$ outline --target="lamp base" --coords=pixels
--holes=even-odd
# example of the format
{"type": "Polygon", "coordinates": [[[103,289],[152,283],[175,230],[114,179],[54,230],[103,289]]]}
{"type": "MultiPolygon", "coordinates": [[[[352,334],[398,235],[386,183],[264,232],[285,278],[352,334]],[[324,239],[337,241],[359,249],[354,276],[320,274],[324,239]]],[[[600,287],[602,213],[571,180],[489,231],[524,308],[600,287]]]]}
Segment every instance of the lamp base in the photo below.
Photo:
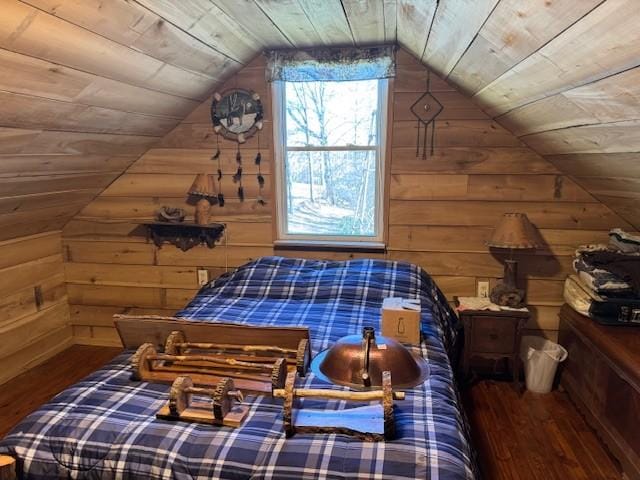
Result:
{"type": "Polygon", "coordinates": [[[507,306],[513,308],[520,308],[524,306],[523,299],[524,301],[524,290],[501,283],[499,283],[490,291],[490,300],[495,304],[502,306],[507,306]]]}
{"type": "Polygon", "coordinates": [[[517,262],[513,260],[505,260],[503,281],[495,286],[490,293],[490,300],[494,303],[501,306],[508,306],[514,308],[520,308],[523,306],[524,294],[524,290],[518,289],[516,285],[517,269],[517,262]]]}
{"type": "Polygon", "coordinates": [[[199,225],[206,225],[209,223],[210,213],[210,209],[211,205],[208,199],[204,198],[200,198],[197,202],[194,215],[195,223],[199,225]]]}

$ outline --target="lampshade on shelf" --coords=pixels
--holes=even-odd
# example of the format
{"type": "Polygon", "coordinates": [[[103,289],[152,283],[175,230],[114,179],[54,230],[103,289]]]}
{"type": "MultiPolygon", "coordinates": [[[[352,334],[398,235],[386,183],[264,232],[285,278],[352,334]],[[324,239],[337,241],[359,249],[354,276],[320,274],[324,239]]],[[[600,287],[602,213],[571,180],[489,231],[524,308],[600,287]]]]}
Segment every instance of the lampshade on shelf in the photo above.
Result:
{"type": "Polygon", "coordinates": [[[217,198],[217,192],[215,179],[213,175],[210,175],[201,173],[197,175],[188,192],[188,194],[193,196],[206,198],[208,199],[213,198],[217,198]]]}
{"type": "MultiPolygon", "coordinates": [[[[524,213],[505,213],[498,224],[491,237],[486,243],[488,247],[507,249],[512,253],[514,249],[534,249],[542,247],[543,243],[537,231],[524,213]]],[[[511,258],[506,260],[505,259],[503,281],[495,286],[490,293],[490,299],[495,304],[517,308],[523,305],[525,291],[516,287],[517,267],[517,262],[511,258]]]]}
{"type": "Polygon", "coordinates": [[[195,210],[195,222],[201,225],[205,225],[209,223],[209,214],[212,201],[217,201],[217,192],[215,179],[213,175],[203,174],[198,174],[191,186],[188,192],[189,195],[198,198],[195,210]]]}
{"type": "Polygon", "coordinates": [[[537,232],[527,217],[525,213],[505,213],[495,229],[491,237],[486,243],[487,246],[496,248],[517,249],[534,249],[542,247],[542,243],[537,232]]]}

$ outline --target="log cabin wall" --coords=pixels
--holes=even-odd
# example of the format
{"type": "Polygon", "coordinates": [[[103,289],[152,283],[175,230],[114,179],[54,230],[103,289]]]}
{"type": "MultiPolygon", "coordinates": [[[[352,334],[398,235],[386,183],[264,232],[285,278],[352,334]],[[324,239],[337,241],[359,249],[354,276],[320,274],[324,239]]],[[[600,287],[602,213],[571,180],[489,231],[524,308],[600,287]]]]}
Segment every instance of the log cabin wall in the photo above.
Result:
{"type": "Polygon", "coordinates": [[[104,2],[99,6],[92,2],[37,0],[3,0],[0,21],[0,189],[0,240],[51,230],[58,230],[153,144],[157,142],[208,96],[213,85],[231,69],[238,68],[241,63],[204,44],[200,44],[173,25],[166,24],[162,18],[134,2],[104,2]]]}
{"type": "MultiPolygon", "coordinates": [[[[423,58],[475,100],[493,118],[631,224],[640,229],[640,89],[640,3],[634,0],[562,0],[550,2],[521,2],[517,0],[490,1],[477,4],[496,7],[476,17],[478,23],[469,31],[477,34],[458,37],[458,50],[447,47],[444,52],[450,60],[447,65],[434,65],[429,57],[423,58]]],[[[445,27],[457,24],[469,26],[463,19],[470,16],[460,2],[455,1],[435,19],[445,27]]]]}
{"type": "Polygon", "coordinates": [[[61,231],[54,231],[0,242],[1,255],[0,260],[0,335],[2,339],[0,346],[0,385],[14,376],[43,361],[72,344],[72,332],[69,322],[69,309],[66,293],[61,244],[61,231]]]}
{"type": "MultiPolygon", "coordinates": [[[[555,339],[558,326],[557,313],[562,301],[562,281],[570,269],[571,255],[578,244],[606,240],[609,227],[632,227],[488,116],[463,95],[444,81],[431,77],[434,94],[445,107],[437,122],[435,156],[416,159],[416,126],[408,108],[425,89],[427,70],[419,61],[401,49],[398,55],[398,74],[392,83],[392,121],[389,127],[388,251],[384,257],[418,263],[434,276],[447,296],[474,295],[477,281],[485,278],[493,282],[502,275],[501,258],[491,255],[483,243],[504,211],[524,211],[539,228],[549,248],[519,257],[522,285],[526,286],[534,314],[528,329],[555,339]]],[[[267,122],[260,138],[269,204],[263,207],[254,202],[257,186],[254,161],[259,139],[253,136],[242,148],[246,200],[242,203],[234,197],[237,187],[230,178],[235,171],[236,144],[220,139],[225,177],[222,186],[228,201],[223,208],[212,206],[212,220],[227,223],[226,236],[214,250],[199,246],[184,253],[171,245],[158,248],[147,242],[137,223],[151,219],[161,205],[181,206],[192,214],[194,208],[186,203],[186,192],[198,172],[214,173],[217,166],[210,158],[217,142],[210,123],[208,100],[198,107],[156,147],[150,149],[66,226],[63,233],[66,277],[75,342],[95,344],[120,344],[110,316],[119,312],[171,314],[183,306],[197,291],[197,269],[206,268],[212,277],[259,256],[273,254],[273,238],[271,189],[272,144],[270,91],[264,79],[264,60],[259,56],[217,90],[236,86],[257,91],[264,101],[267,122]]],[[[279,254],[323,258],[345,258],[368,255],[353,253],[297,252],[275,252],[279,254]]]]}
{"type": "MultiPolygon", "coordinates": [[[[3,340],[0,350],[0,383],[67,346],[72,339],[64,280],[60,229],[152,145],[157,142],[208,96],[212,87],[230,70],[236,69],[255,54],[239,48],[225,53],[197,40],[138,3],[34,0],[2,0],[0,8],[0,202],[0,328],[3,340]]],[[[225,39],[237,39],[244,36],[225,30],[225,39]]]]}

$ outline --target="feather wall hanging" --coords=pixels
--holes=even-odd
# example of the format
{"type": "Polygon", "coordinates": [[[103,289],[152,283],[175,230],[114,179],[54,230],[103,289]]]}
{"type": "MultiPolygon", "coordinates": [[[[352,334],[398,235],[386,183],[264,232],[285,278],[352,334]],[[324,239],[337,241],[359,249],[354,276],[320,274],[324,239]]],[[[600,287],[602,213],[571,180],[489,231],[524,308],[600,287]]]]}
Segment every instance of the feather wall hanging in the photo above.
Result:
{"type": "Polygon", "coordinates": [[[217,202],[219,207],[223,207],[225,202],[224,195],[222,191],[222,177],[223,177],[221,161],[221,152],[219,142],[219,137],[220,136],[216,135],[216,151],[211,158],[213,161],[217,161],[217,179],[218,187],[217,202]]]}
{"type": "Polygon", "coordinates": [[[242,182],[242,174],[243,170],[242,165],[242,158],[239,145],[238,146],[236,156],[237,170],[233,177],[233,182],[239,184],[237,193],[240,200],[242,203],[244,200],[244,190],[242,182]]]}
{"type": "Polygon", "coordinates": [[[258,194],[256,198],[256,202],[261,205],[266,205],[266,202],[264,198],[263,191],[265,183],[265,180],[261,172],[261,166],[262,158],[260,146],[260,133],[257,137],[258,147],[258,151],[256,156],[254,162],[258,169],[257,173],[258,189],[258,194]]]}
{"type": "MultiPolygon", "coordinates": [[[[240,201],[244,201],[245,195],[243,181],[242,155],[239,146],[244,143],[252,136],[258,132],[258,156],[261,156],[259,144],[259,133],[263,126],[263,109],[260,97],[257,93],[238,88],[234,88],[221,93],[214,93],[211,106],[211,118],[214,130],[217,136],[217,151],[211,158],[218,161],[217,177],[218,181],[218,203],[220,207],[224,206],[224,196],[222,192],[222,183],[223,173],[221,165],[219,142],[219,135],[229,140],[237,141],[236,158],[237,169],[232,178],[234,183],[238,184],[237,194],[240,201]]],[[[258,203],[264,204],[262,197],[262,188],[264,181],[259,170],[258,174],[259,192],[257,199],[258,203]],[[262,177],[262,184],[259,183],[262,177]]]]}

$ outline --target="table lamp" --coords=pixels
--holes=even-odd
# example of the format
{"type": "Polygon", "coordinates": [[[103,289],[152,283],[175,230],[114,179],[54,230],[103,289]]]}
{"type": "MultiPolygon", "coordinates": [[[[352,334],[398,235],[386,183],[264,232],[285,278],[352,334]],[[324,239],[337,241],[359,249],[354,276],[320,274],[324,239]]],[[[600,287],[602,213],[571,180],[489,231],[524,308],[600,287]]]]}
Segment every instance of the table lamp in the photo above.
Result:
{"type": "Polygon", "coordinates": [[[217,201],[217,190],[214,175],[198,174],[195,179],[188,192],[189,195],[198,199],[196,204],[195,213],[195,222],[200,225],[205,225],[209,223],[209,214],[212,201],[217,201]]]}
{"type": "Polygon", "coordinates": [[[524,213],[505,213],[495,229],[490,239],[486,242],[487,246],[499,249],[508,249],[510,253],[510,258],[504,261],[504,273],[502,282],[498,283],[490,292],[490,298],[492,302],[498,305],[517,308],[522,306],[524,298],[524,290],[518,289],[516,285],[517,269],[517,263],[513,258],[513,250],[529,250],[542,247],[542,243],[536,230],[524,213]]]}

